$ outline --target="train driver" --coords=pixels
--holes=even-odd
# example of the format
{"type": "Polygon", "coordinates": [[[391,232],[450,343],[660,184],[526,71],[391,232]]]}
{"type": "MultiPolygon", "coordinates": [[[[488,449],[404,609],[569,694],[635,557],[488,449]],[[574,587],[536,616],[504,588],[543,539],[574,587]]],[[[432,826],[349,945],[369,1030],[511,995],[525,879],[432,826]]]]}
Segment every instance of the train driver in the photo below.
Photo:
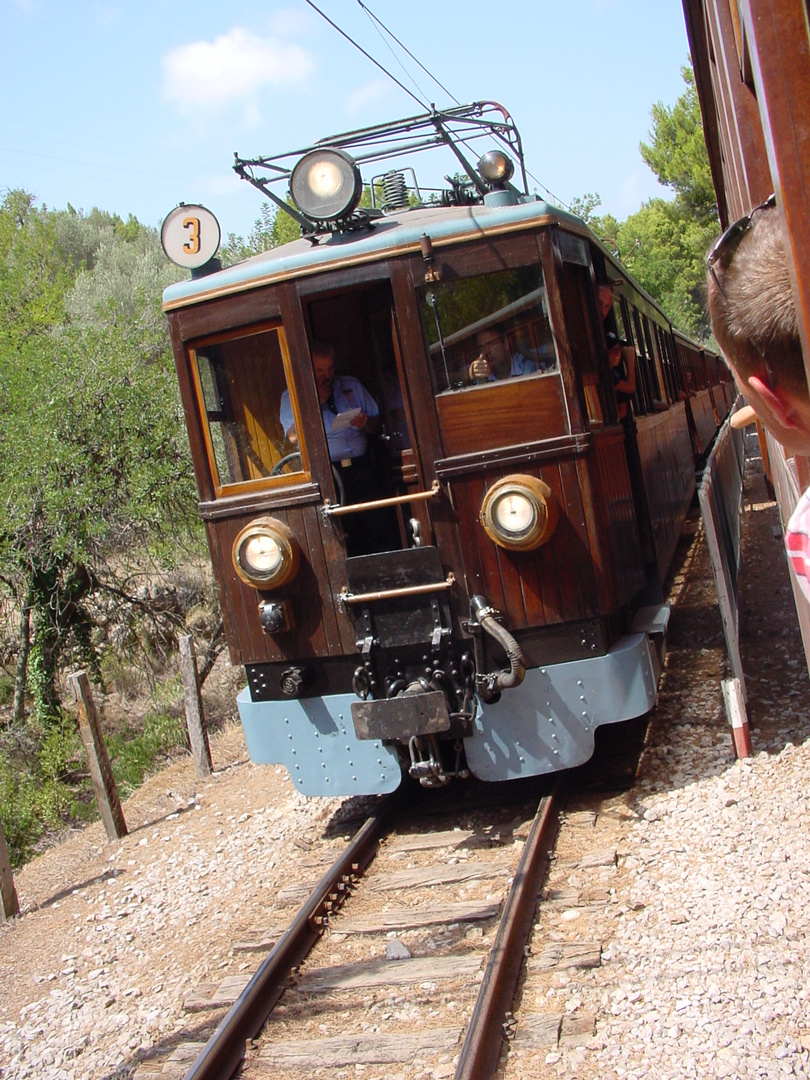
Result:
{"type": "MultiPolygon", "coordinates": [[[[323,421],[331,460],[346,468],[359,464],[359,460],[365,456],[368,448],[368,435],[378,434],[380,427],[379,409],[374,399],[357,379],[351,376],[335,376],[335,350],[329,343],[315,343],[312,347],[313,366],[323,421]]],[[[280,421],[288,441],[293,445],[297,445],[298,440],[295,428],[289,392],[285,389],[280,400],[280,421]]]]}
{"type": "MultiPolygon", "coordinates": [[[[735,412],[730,422],[736,428],[757,418],[789,453],[810,457],[810,397],[786,255],[774,196],[732,225],[714,244],[708,256],[708,303],[712,329],[739,388],[752,408],[735,412]]],[[[810,599],[810,487],[799,500],[787,526],[786,541],[789,557],[803,593],[810,599]]]]}
{"type": "Polygon", "coordinates": [[[538,369],[537,363],[519,353],[512,354],[507,347],[506,337],[494,328],[487,328],[478,333],[475,340],[479,353],[469,366],[469,377],[473,382],[480,383],[535,373],[538,369]]]}
{"type": "MultiPolygon", "coordinates": [[[[358,379],[352,376],[335,376],[335,350],[329,343],[313,343],[312,348],[313,367],[330,457],[335,472],[339,476],[347,504],[378,500],[386,495],[384,477],[369,451],[368,435],[377,435],[382,427],[377,403],[358,379]]],[[[400,540],[396,517],[390,507],[365,511],[344,526],[350,555],[362,555],[399,548],[400,540]]],[[[284,390],[280,404],[280,422],[289,442],[294,445],[298,442],[288,391],[284,390]]]]}

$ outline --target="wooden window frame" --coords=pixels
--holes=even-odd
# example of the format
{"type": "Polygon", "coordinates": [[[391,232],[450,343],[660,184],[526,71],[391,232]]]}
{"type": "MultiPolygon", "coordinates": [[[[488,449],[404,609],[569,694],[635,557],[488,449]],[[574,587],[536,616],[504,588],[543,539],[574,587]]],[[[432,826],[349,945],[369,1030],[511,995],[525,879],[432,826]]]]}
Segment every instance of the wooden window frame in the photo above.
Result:
{"type": "Polygon", "coordinates": [[[293,370],[284,327],[280,318],[274,319],[205,336],[186,344],[186,352],[189,374],[201,427],[210,477],[215,499],[276,490],[311,482],[311,470],[305,438],[300,437],[303,430],[301,410],[293,376],[293,370]],[[212,440],[208,415],[197,359],[197,352],[207,347],[259,335],[272,331],[277,332],[285,379],[299,440],[298,446],[301,457],[301,470],[291,474],[284,474],[228,483],[221,483],[212,440]]]}

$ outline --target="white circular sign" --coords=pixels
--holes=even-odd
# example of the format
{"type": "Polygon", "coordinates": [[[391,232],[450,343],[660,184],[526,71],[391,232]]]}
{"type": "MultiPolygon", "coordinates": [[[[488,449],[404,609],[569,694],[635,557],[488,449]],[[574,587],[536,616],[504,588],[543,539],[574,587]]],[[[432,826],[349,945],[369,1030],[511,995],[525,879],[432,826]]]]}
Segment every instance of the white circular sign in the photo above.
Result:
{"type": "Polygon", "coordinates": [[[169,259],[178,265],[190,269],[199,268],[213,258],[219,247],[221,236],[220,226],[214,214],[203,206],[192,204],[181,204],[168,214],[163,223],[161,231],[161,241],[164,250],[169,259]]]}

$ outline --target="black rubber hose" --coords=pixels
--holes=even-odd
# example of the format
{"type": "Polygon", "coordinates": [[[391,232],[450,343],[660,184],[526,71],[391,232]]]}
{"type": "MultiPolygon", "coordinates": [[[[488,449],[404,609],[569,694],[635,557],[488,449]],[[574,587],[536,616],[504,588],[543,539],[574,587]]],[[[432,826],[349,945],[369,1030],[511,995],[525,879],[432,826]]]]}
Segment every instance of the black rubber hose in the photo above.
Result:
{"type": "Polygon", "coordinates": [[[483,629],[500,644],[505,651],[510,664],[510,671],[504,670],[492,676],[486,677],[493,692],[499,692],[504,689],[512,688],[520,685],[525,677],[525,658],[516,640],[494,617],[495,611],[482,596],[472,596],[470,603],[472,613],[483,629]]]}

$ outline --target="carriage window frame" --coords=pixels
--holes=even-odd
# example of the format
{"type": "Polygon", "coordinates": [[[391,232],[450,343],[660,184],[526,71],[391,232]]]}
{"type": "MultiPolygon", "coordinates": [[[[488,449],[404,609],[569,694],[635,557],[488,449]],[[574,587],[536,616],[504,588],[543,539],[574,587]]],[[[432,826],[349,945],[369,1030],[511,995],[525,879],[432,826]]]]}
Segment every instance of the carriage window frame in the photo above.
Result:
{"type": "Polygon", "coordinates": [[[311,467],[308,454],[302,414],[295,383],[289,349],[281,318],[276,318],[247,326],[205,336],[188,343],[186,349],[188,368],[215,498],[230,497],[297,486],[311,482],[311,467]],[[272,332],[276,332],[286,389],[289,394],[298,439],[297,450],[301,455],[301,467],[298,471],[232,481],[222,479],[210,425],[213,414],[208,408],[198,354],[211,347],[272,332]]]}
{"type": "Polygon", "coordinates": [[[518,379],[522,382],[555,377],[562,379],[561,361],[548,301],[548,289],[542,264],[538,258],[530,262],[463,272],[454,277],[436,284],[418,287],[416,297],[424,343],[429,362],[432,394],[436,400],[464,393],[492,393],[518,379]],[[446,386],[439,383],[440,368],[431,355],[438,345],[453,345],[468,338],[474,338],[483,331],[494,331],[500,335],[513,356],[523,355],[519,348],[531,338],[532,328],[529,324],[522,325],[518,320],[535,306],[539,307],[548,329],[548,338],[553,354],[553,366],[522,374],[486,380],[480,383],[466,381],[469,362],[474,358],[475,348],[471,347],[457,356],[464,356],[467,361],[456,372],[464,381],[448,377],[446,386]],[[451,286],[455,287],[501,275],[520,273],[522,271],[533,271],[537,279],[537,287],[522,298],[482,316],[473,322],[451,333],[447,338],[432,342],[429,332],[428,294],[451,286]],[[532,304],[526,302],[532,295],[532,304]]]}

